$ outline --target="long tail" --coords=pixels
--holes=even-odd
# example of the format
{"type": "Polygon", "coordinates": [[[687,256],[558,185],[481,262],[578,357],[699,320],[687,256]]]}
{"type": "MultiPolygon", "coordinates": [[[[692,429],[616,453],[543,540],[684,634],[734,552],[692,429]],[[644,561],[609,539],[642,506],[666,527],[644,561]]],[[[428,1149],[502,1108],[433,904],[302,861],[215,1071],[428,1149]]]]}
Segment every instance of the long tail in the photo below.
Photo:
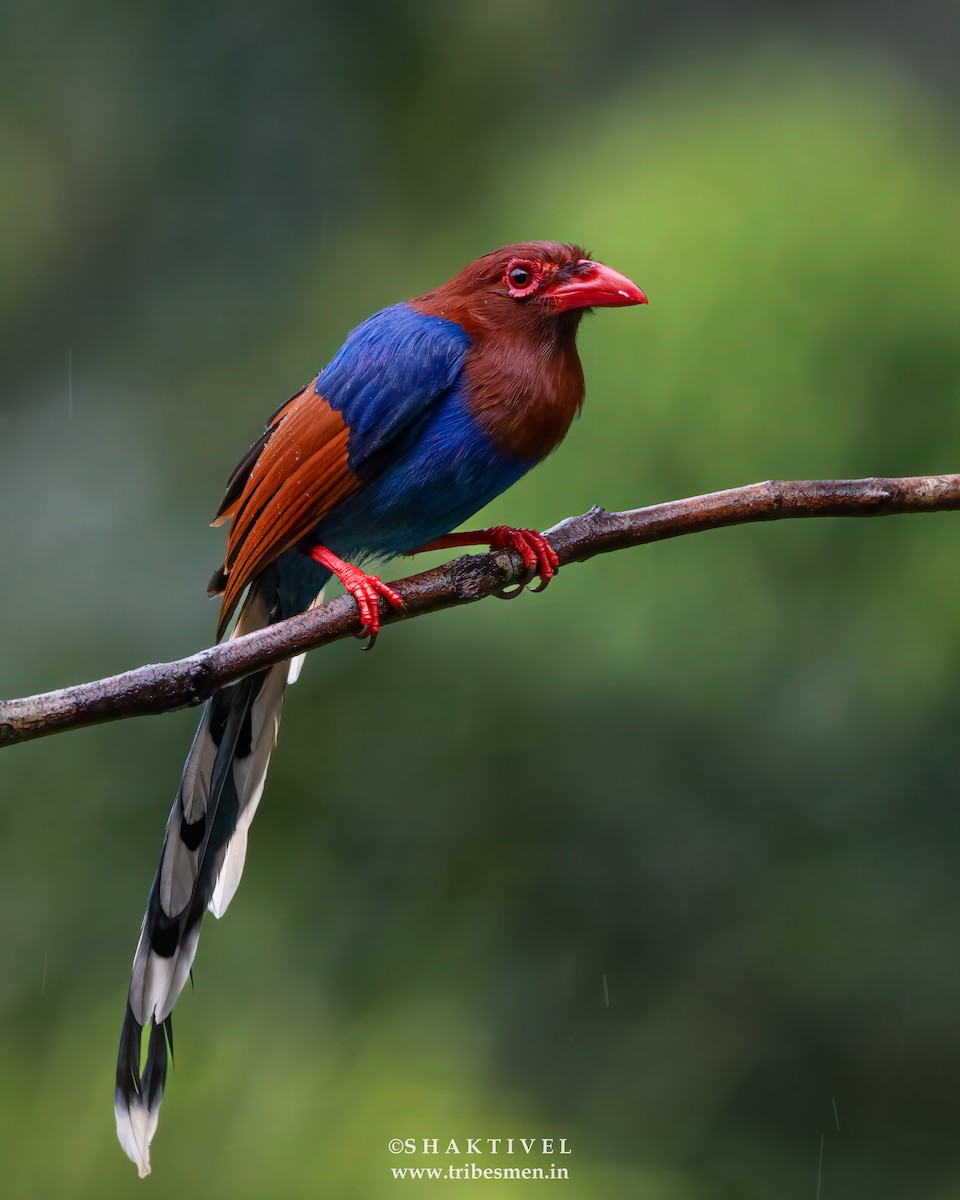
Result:
{"type": "MultiPolygon", "coordinates": [[[[118,1139],[142,1178],[150,1172],[149,1147],[157,1125],[169,1057],[173,1055],[171,1012],[191,971],[205,909],[221,917],[239,885],[245,859],[248,830],[261,797],[270,756],[276,739],[285,684],[298,673],[300,661],[277,665],[217,692],[206,706],[184,768],[182,780],[168,820],[160,861],[149,895],[134,960],[117,1064],[115,1106],[118,1139]],[[140,1069],[142,1031],[150,1024],[144,1070],[140,1069]]],[[[233,636],[248,633],[275,620],[273,580],[264,576],[249,594],[233,636]]]]}

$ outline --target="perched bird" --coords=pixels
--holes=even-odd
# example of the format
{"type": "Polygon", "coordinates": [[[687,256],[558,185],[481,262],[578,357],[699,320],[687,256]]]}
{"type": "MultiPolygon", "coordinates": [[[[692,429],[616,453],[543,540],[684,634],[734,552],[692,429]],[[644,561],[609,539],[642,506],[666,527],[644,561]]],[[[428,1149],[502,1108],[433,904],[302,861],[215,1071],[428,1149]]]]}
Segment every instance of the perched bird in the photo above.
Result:
{"type": "MultiPolygon", "coordinates": [[[[214,524],[230,521],[224,563],[211,580],[210,595],[222,595],[218,638],[246,592],[232,637],[291,616],[318,602],[327,581],[335,575],[356,599],[365,630],[374,638],[379,630],[379,598],[396,607],[403,603],[395,591],[356,565],[425,549],[480,544],[519,552],[531,578],[549,582],[559,563],[547,540],[536,531],[503,527],[451,534],[466,519],[519,479],[562,441],[584,398],[584,379],[574,340],[581,317],[589,308],[645,304],[647,299],[637,284],[573,246],[544,241],[512,245],[485,255],[439,287],[412,301],[383,309],[352,331],[328,367],[276,412],[233,472],[214,524]]],[[[146,1173],[172,1045],[171,1012],[191,970],[205,910],[221,917],[233,897],[243,869],[249,827],[260,801],[286,683],[296,677],[300,663],[274,665],[216,693],[205,707],[170,815],[135,954],[118,1058],[115,1105],[118,1140],[143,1177],[146,1173]],[[141,1034],[151,1026],[141,1074],[141,1034]]]]}

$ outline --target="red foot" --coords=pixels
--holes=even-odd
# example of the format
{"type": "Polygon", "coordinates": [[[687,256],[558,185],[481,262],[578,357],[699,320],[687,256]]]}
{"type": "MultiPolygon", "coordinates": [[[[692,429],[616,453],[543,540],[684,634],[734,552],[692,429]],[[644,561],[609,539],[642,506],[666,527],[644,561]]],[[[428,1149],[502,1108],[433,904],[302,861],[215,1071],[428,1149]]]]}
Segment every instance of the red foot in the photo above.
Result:
{"type": "Polygon", "coordinates": [[[514,528],[505,526],[496,526],[485,531],[488,536],[491,550],[517,551],[521,556],[529,578],[523,582],[528,582],[537,574],[541,582],[535,590],[542,590],[555,575],[559,567],[559,558],[546,538],[535,530],[514,528]]]}
{"type": "Polygon", "coordinates": [[[320,565],[331,571],[340,581],[346,590],[352,594],[357,604],[365,634],[371,638],[371,645],[378,635],[380,626],[379,600],[381,596],[394,608],[403,608],[403,601],[399,594],[375,576],[366,573],[362,569],[339,558],[321,545],[308,550],[309,555],[320,565]]]}
{"type": "Polygon", "coordinates": [[[536,530],[497,526],[481,530],[450,534],[418,549],[422,551],[485,544],[495,551],[516,551],[522,558],[527,575],[514,592],[498,593],[507,596],[515,595],[538,574],[541,581],[534,591],[542,591],[554,576],[559,568],[559,559],[546,538],[536,530]]]}

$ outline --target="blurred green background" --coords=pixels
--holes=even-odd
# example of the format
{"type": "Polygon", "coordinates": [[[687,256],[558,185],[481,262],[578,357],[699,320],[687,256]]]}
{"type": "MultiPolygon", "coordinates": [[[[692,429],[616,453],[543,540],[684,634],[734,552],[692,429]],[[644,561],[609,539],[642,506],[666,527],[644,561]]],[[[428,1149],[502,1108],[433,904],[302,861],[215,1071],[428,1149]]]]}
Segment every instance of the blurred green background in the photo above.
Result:
{"type": "MultiPolygon", "coordinates": [[[[389,629],[369,657],[352,641],[313,655],[291,695],[241,889],[225,921],[206,923],[191,991],[176,1009],[176,1060],[145,1185],[115,1144],[112,1105],[116,1043],[139,921],[196,712],[117,724],[0,753],[0,1192],[4,1197],[453,1195],[451,1183],[393,1182],[389,1168],[438,1160],[390,1156],[388,1138],[566,1136],[569,1198],[960,1197],[960,909],[958,516],[752,526],[682,539],[568,568],[546,595],[477,606],[389,629]]],[[[559,453],[489,509],[489,520],[543,526],[595,504],[625,508],[758,480],[960,470],[960,386],[956,9],[946,5],[558,2],[463,4],[25,4],[0,10],[0,545],[0,695],[24,694],[187,653],[210,643],[215,615],[203,592],[223,537],[207,528],[227,474],[273,409],[329,359],[347,330],[372,310],[425,290],[496,244],[536,236],[580,241],[647,289],[650,308],[600,314],[581,329],[587,408],[559,453]]],[[[472,1196],[526,1197],[536,1183],[473,1183],[472,1196]]]]}

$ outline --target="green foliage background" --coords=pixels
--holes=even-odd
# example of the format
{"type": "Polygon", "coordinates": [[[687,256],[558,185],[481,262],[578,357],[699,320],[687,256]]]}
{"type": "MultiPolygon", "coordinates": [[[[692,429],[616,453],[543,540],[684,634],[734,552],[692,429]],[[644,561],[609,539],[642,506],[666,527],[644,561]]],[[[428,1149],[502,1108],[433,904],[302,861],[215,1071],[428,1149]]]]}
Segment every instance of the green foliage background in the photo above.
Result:
{"type": "MultiPolygon", "coordinates": [[[[394,1183],[389,1168],[438,1160],[389,1156],[389,1137],[566,1136],[567,1197],[930,1197],[960,1197],[960,816],[957,805],[960,634],[957,518],[941,516],[749,527],[682,539],[567,569],[546,595],[464,609],[389,630],[368,658],[351,642],[314,655],[291,695],[241,889],[225,921],[206,924],[194,978],[176,1013],[177,1056],[145,1185],[114,1144],[111,1081],[130,956],[195,712],[120,724],[13,748],[0,755],[0,1187],[2,1196],[355,1196],[450,1195],[451,1184],[394,1183]]],[[[595,503],[622,508],[759,480],[960,470],[959,159],[943,53],[954,30],[933,4],[900,17],[812,6],[560,4],[128,7],[100,4],[8,7],[0,19],[0,540],[0,693],[23,694],[186,653],[209,643],[214,616],[202,593],[222,538],[205,527],[230,468],[278,404],[330,357],[346,330],[374,309],[424,290],[491,246],[530,236],[581,240],[648,290],[650,309],[600,314],[580,334],[589,394],[583,417],[557,454],[488,510],[489,520],[544,526],[595,503]]],[[[535,1183],[471,1183],[474,1196],[521,1197],[535,1183]]]]}

